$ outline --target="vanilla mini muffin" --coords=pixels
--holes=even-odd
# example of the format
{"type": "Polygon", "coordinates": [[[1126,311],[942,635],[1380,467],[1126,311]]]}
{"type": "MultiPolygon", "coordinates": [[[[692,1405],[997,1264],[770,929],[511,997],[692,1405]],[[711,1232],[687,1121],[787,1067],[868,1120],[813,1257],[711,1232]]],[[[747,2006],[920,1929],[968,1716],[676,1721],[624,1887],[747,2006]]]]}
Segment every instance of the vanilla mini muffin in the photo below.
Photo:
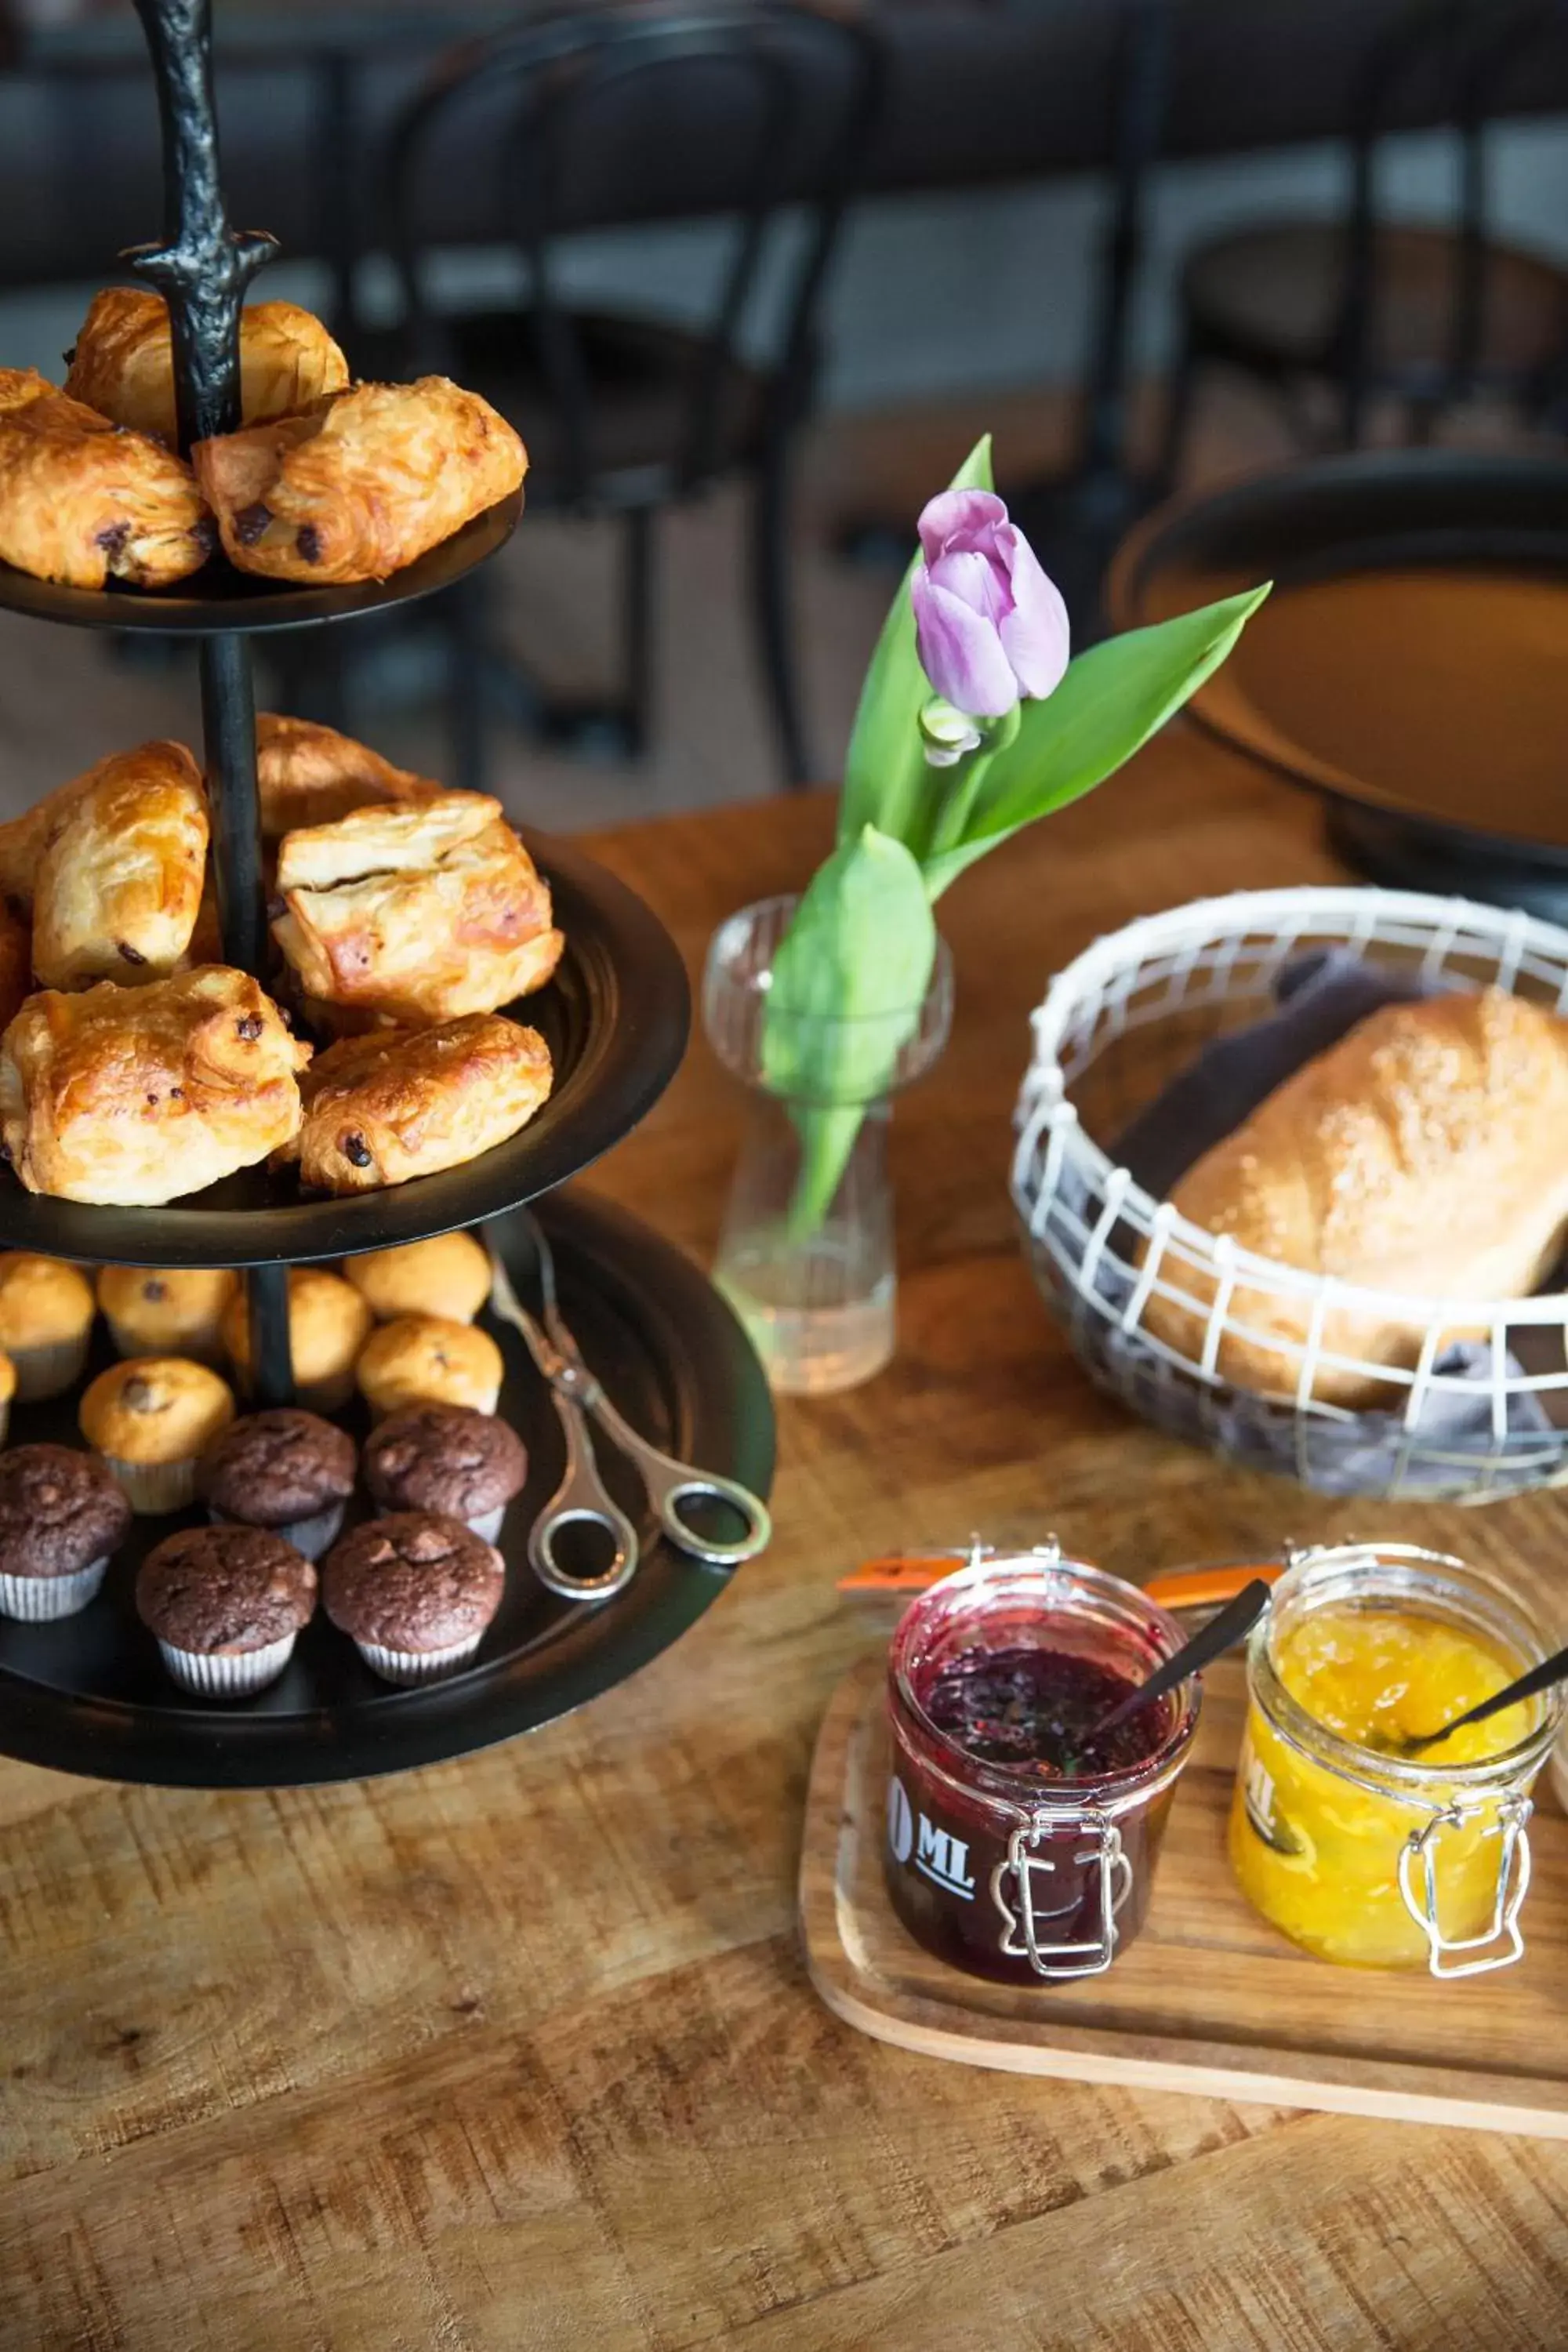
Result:
{"type": "Polygon", "coordinates": [[[497,1343],[474,1326],[428,1315],[405,1315],[378,1327],[365,1344],[355,1369],[359,1387],[377,1417],[411,1404],[428,1402],[464,1405],[485,1413],[495,1412],[504,1365],[497,1343]]]}
{"type": "MultiPolygon", "coordinates": [[[[314,1266],[292,1269],[289,1275],[289,1333],[296,1395],[300,1405],[322,1413],[341,1410],[353,1395],[355,1360],[372,1327],[372,1312],[358,1292],[339,1276],[314,1266]]],[[[248,1302],[242,1287],[224,1312],[223,1333],[226,1349],[244,1386],[250,1373],[248,1302]]]]}
{"type": "Polygon", "coordinates": [[[311,1560],[319,1559],[339,1532],[355,1481],[355,1446],[347,1433],[316,1414],[295,1408],[270,1408],[240,1417],[222,1431],[204,1455],[198,1468],[197,1487],[213,1520],[259,1526],[275,1532],[311,1560]]]}
{"type": "Polygon", "coordinates": [[[117,1352],[123,1357],[151,1353],[175,1354],[217,1367],[225,1362],[220,1327],[223,1312],[239,1287],[238,1275],[228,1269],[156,1269],[107,1265],[98,1274],[98,1305],[105,1315],[117,1352]]]}
{"type": "Polygon", "coordinates": [[[184,1687],[206,1697],[245,1697],[277,1678],[287,1664],[299,1632],[314,1612],[317,1575],[311,1563],[274,1532],[252,1527],[214,1525],[183,1529],[154,1546],[142,1563],[136,1584],[136,1612],[156,1638],[167,1670],[184,1687]]]}
{"type": "Polygon", "coordinates": [[[79,1414],[81,1430],[121,1486],[136,1513],[152,1516],[180,1510],[194,1501],[198,1458],[235,1414],[235,1400],[227,1384],[211,1370],[183,1358],[145,1356],[116,1364],[99,1375],[83,1393],[79,1414]]]}
{"type": "Polygon", "coordinates": [[[508,1423],[493,1415],[444,1403],[424,1403],[402,1408],[381,1421],[365,1445],[362,1465],[365,1485],[374,1501],[383,1510],[434,1513],[458,1518],[487,1541],[496,1540],[508,1505],[525,1485],[529,1456],[521,1438],[508,1423]]]}
{"type": "Polygon", "coordinates": [[[353,1640],[372,1670],[393,1684],[414,1684],[434,1680],[456,1671],[473,1655],[500,1607],[504,1587],[504,1567],[497,1550],[455,1519],[424,1512],[404,1512],[369,1521],[350,1531],[329,1553],[322,1569],[323,1601],[331,1622],[353,1640]]]}
{"type": "Polygon", "coordinates": [[[0,1613],[28,1622],[53,1621],[77,1612],[97,1595],[110,1559],[131,1528],[132,1512],[127,1497],[103,1464],[90,1454],[57,1444],[17,1446],[0,1456],[0,1613]]]}
{"type": "Polygon", "coordinates": [[[79,1269],[59,1260],[22,1253],[0,1254],[0,1348],[10,1357],[16,1371],[16,1397],[22,1402],[59,1395],[79,1377],[85,1364],[95,1307],[91,1285],[79,1269]]]}
{"type": "Polygon", "coordinates": [[[378,1321],[413,1314],[434,1315],[454,1321],[471,1322],[489,1297],[491,1283],[489,1261],[482,1245],[468,1233],[455,1232],[431,1239],[346,1260],[344,1274],[366,1300],[378,1321]]]}

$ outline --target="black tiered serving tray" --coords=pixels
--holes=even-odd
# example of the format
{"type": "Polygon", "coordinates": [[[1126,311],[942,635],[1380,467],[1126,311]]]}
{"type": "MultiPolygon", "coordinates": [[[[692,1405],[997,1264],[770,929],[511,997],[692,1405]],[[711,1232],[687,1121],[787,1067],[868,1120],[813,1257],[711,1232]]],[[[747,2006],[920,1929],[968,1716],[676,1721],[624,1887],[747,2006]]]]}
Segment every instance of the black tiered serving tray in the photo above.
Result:
{"type": "MultiPolygon", "coordinates": [[[[318,1613],[283,1678],[252,1700],[214,1710],[177,1690],[132,1606],[137,1559],[177,1520],[141,1521],[89,1610],[51,1625],[0,1622],[0,1752],[58,1769],[139,1781],[244,1787],[349,1779],[451,1757],[551,1720],[623,1679],[683,1633],[728,1580],[654,1537],[636,1478],[607,1445],[600,1455],[607,1480],[645,1535],[642,1562],[623,1593],[597,1604],[563,1603],[543,1591],[526,1562],[530,1522],[560,1477],[563,1444],[548,1392],[510,1330],[497,1327],[507,1371],[500,1408],[530,1446],[531,1476],[503,1530],[507,1597],[473,1666],[424,1691],[381,1685],[318,1613]]],[[[524,835],[551,888],[567,950],[552,986],[510,1009],[544,1033],[557,1073],[551,1100],[518,1138],[465,1166],[404,1186],[342,1201],[302,1196],[292,1171],[246,1171],[202,1195],[148,1209],[103,1208],[34,1196],[0,1179],[0,1244],[85,1262],[247,1267],[257,1402],[291,1399],[286,1275],[292,1263],[380,1249],[489,1220],[525,1300],[532,1295],[527,1220],[507,1213],[560,1184],[636,1126],[673,1075],[686,1043],[690,1004],[683,965],[666,932],[631,891],[565,845],[524,835]]],[[[266,980],[268,950],[248,638],[258,632],[329,624],[447,587],[505,541],[521,509],[520,493],[387,582],[352,588],[298,588],[245,580],[218,559],[172,594],[78,591],[37,582],[0,565],[0,604],[58,624],[186,633],[197,638],[214,873],[226,961],[266,980]]],[[[682,1457],[766,1493],[773,1468],[773,1414],[764,1378],[739,1323],[696,1268],[636,1221],[583,1200],[550,1202],[542,1213],[557,1251],[563,1304],[589,1362],[634,1426],[682,1457]]],[[[210,69],[210,0],[134,0],[149,41],[163,120],[167,222],[162,247],[132,257],[170,303],[181,447],[239,424],[238,322],[245,284],[273,249],[269,237],[228,229],[218,177],[210,69]]],[[[75,1396],[15,1412],[11,1442],[49,1437],[78,1443],[75,1396]]]]}
{"type": "MultiPolygon", "coordinates": [[[[506,1600],[471,1668],[427,1689],[396,1690],[380,1682],[318,1610],[282,1679],[251,1701],[216,1708],[182,1692],[171,1681],[132,1603],[136,1563],[146,1547],[201,1514],[138,1521],[99,1595],[79,1616],[36,1626],[0,1618],[0,1750],[33,1763],[94,1777],[207,1787],[274,1786],[357,1778],[431,1763],[538,1727],[618,1684],[679,1637],[724,1590],[728,1572],[700,1566],[655,1537],[638,1480],[606,1444],[598,1452],[607,1482],[641,1530],[646,1550],[634,1579],[617,1598],[590,1607],[557,1600],[538,1584],[526,1562],[528,1527],[563,1472],[562,1435],[547,1393],[511,1330],[482,1318],[502,1348],[507,1368],[500,1411],[524,1438],[531,1462],[526,1491],[510,1509],[500,1541],[509,1567],[506,1600]]],[[[590,1362],[636,1426],[662,1446],[765,1493],[773,1474],[773,1412],[761,1368],[734,1318],[694,1265],[637,1222],[584,1196],[563,1196],[539,1210],[556,1257],[563,1307],[590,1362]]],[[[16,1410],[13,1437],[77,1442],[74,1397],[16,1410]]],[[[492,1231],[524,1299],[531,1296],[531,1255],[524,1221],[501,1219],[492,1231]]],[[[341,1418],[359,1436],[366,1424],[358,1407],[341,1418]]]]}

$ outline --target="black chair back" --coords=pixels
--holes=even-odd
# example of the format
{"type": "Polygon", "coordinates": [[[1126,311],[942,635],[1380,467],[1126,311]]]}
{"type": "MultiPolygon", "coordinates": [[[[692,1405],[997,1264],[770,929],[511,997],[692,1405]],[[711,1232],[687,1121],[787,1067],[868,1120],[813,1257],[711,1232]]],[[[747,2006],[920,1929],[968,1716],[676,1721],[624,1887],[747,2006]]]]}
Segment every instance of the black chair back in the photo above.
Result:
{"type": "Polygon", "coordinates": [[[628,156],[636,162],[649,219],[710,215],[727,224],[716,296],[692,331],[693,354],[662,480],[622,487],[623,500],[681,495],[718,477],[731,459],[725,413],[752,305],[784,238],[786,209],[805,215],[783,272],[782,328],[768,368],[773,425],[794,422],[807,390],[819,302],[839,230],[875,128],[881,86],[881,44],[857,8],[782,0],[694,0],[694,5],[612,6],[523,26],[448,53],[399,117],[389,138],[384,190],[390,248],[400,283],[414,365],[440,365],[444,329],[429,287],[431,252],[439,245],[441,173],[488,173],[499,234],[522,259],[534,362],[561,429],[554,499],[584,508],[603,502],[606,486],[595,470],[595,383],[578,315],[562,290],[559,253],[563,235],[595,224],[595,159],[614,152],[617,224],[624,222],[628,156]]]}
{"type": "Polygon", "coordinates": [[[1436,123],[1452,131],[1457,144],[1458,170],[1447,350],[1432,380],[1397,387],[1436,408],[1453,404],[1477,389],[1483,352],[1491,199],[1489,134],[1492,125],[1525,90],[1525,79],[1546,42],[1568,37],[1568,5],[1557,0],[1416,0],[1373,45],[1353,102],[1351,139],[1351,193],[1343,305],[1337,338],[1346,407],[1346,439],[1354,441],[1375,377],[1378,234],[1389,137],[1415,121],[1436,123]]]}

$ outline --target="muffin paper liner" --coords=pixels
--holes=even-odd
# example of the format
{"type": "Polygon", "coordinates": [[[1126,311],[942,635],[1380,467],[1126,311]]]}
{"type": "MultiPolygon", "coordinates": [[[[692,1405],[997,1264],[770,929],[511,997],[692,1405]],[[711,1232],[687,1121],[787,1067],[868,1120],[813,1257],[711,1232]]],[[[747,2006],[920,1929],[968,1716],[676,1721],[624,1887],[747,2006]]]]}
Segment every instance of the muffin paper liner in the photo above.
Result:
{"type": "Polygon", "coordinates": [[[279,1641],[246,1653],[208,1654],[183,1650],[160,1639],[159,1646],[165,1667],[173,1678],[186,1690],[204,1696],[227,1699],[247,1696],[277,1678],[288,1664],[298,1636],[292,1633],[279,1641]]]}
{"type": "Polygon", "coordinates": [[[467,1409],[493,1416],[499,1408],[500,1383],[479,1393],[458,1398],[436,1395],[423,1396],[402,1392],[381,1401],[362,1389],[370,1408],[373,1423],[379,1423],[395,1412],[426,1404],[458,1404],[467,1409]]]}
{"type": "Polygon", "coordinates": [[[383,1679],[398,1685],[413,1685],[442,1678],[459,1670],[476,1653],[483,1637],[482,1632],[458,1643],[423,1653],[404,1652],[363,1642],[355,1643],[366,1664],[383,1679]]]}
{"type": "Polygon", "coordinates": [[[110,1335],[117,1354],[123,1360],[149,1354],[167,1354],[199,1362],[224,1374],[228,1365],[216,1322],[206,1331],[196,1330],[175,1340],[153,1343],[111,1317],[105,1317],[110,1335]]]}
{"type": "Polygon", "coordinates": [[[505,1516],[507,1506],[503,1504],[489,1511],[468,1519],[466,1523],[472,1531],[482,1539],[493,1545],[499,1536],[505,1516]]]}
{"type": "Polygon", "coordinates": [[[195,1500],[198,1456],[193,1455],[177,1462],[160,1464],[132,1464],[104,1454],[102,1460],[121,1487],[136,1514],[142,1516],[162,1516],[185,1508],[195,1500]]]}
{"type": "MultiPolygon", "coordinates": [[[[347,1505],[338,1501],[304,1518],[263,1529],[289,1543],[312,1562],[318,1561],[341,1530],[347,1505]]],[[[216,1525],[241,1525],[260,1526],[259,1522],[245,1521],[209,1507],[208,1517],[216,1525]]]]}
{"type": "Polygon", "coordinates": [[[91,1326],[79,1337],[37,1346],[23,1347],[8,1350],[16,1374],[16,1398],[20,1402],[33,1402],[56,1397],[74,1384],[86,1366],[91,1326]]]}
{"type": "Polygon", "coordinates": [[[25,1622],[45,1622],[70,1616],[85,1607],[96,1595],[103,1582],[110,1557],[106,1555],[82,1569],[68,1574],[37,1577],[0,1574],[0,1614],[25,1622]]]}
{"type": "Polygon", "coordinates": [[[297,1384],[296,1401],[299,1407],[329,1416],[342,1410],[352,1401],[354,1391],[353,1370],[352,1363],[341,1371],[315,1381],[297,1384]]]}

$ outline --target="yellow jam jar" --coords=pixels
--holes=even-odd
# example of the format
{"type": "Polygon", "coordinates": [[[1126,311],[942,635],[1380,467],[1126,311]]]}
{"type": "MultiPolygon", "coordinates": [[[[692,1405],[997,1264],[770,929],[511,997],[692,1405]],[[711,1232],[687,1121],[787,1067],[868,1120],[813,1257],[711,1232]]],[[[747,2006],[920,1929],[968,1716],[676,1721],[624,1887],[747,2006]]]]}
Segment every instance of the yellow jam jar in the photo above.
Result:
{"type": "Polygon", "coordinates": [[[1516,1705],[1407,1759],[1400,1747],[1495,1694],[1549,1654],[1552,1644],[1519,1601],[1488,1576],[1447,1557],[1402,1546],[1342,1546],[1295,1555],[1247,1646],[1248,1713],[1229,1824],[1230,1854],[1240,1886],[1258,1910],[1293,1941],[1330,1961],[1373,1968],[1426,1968],[1437,1976],[1469,1975],[1509,1964],[1523,1953],[1519,1916],[1529,1878],[1530,1790],[1563,1720],[1559,1691],[1516,1705]]]}

